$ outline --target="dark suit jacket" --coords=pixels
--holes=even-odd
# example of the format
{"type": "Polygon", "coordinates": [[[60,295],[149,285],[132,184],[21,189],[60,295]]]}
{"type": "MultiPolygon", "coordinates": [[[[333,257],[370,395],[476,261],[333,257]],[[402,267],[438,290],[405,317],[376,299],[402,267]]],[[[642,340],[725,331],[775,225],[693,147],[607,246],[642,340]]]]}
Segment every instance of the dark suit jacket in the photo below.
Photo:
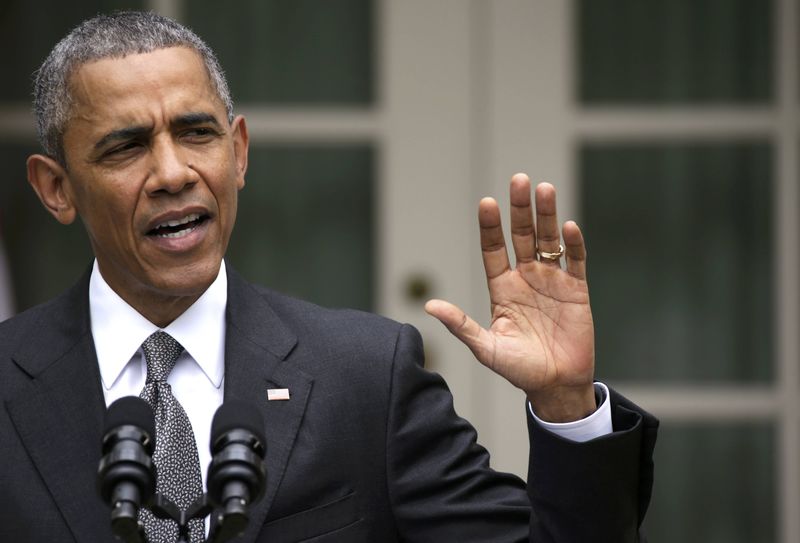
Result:
{"type": "MultiPolygon", "coordinates": [[[[229,270],[224,394],[251,402],[262,411],[266,424],[268,481],[265,496],[251,509],[251,523],[242,542],[528,541],[544,542],[635,541],[650,495],[656,420],[615,394],[612,399],[615,434],[584,444],[568,443],[530,422],[531,462],[528,487],[516,477],[491,471],[487,452],[477,444],[475,430],[454,413],[450,394],[441,378],[422,369],[422,343],[414,328],[361,312],[324,309],[250,285],[229,270]],[[268,388],[289,388],[290,401],[266,401],[268,388]]],[[[0,324],[0,542],[110,542],[109,509],[96,494],[95,480],[105,408],[89,319],[87,274],[76,286],[54,300],[0,324]]]]}

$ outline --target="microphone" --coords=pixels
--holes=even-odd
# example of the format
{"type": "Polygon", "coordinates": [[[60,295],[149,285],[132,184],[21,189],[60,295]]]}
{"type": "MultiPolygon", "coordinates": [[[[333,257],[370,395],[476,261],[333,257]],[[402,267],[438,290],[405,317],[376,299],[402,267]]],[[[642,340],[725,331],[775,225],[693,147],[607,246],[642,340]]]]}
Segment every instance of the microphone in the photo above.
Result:
{"type": "Polygon", "coordinates": [[[222,404],[214,415],[211,431],[211,446],[212,460],[209,466],[207,480],[208,496],[213,504],[222,510],[218,517],[220,531],[225,535],[243,532],[248,522],[247,506],[261,498],[265,490],[266,474],[264,459],[266,444],[263,432],[264,423],[260,412],[251,404],[237,400],[231,400],[222,404]]]}
{"type": "Polygon", "coordinates": [[[103,456],[98,467],[97,488],[104,501],[112,506],[111,519],[111,531],[118,537],[125,540],[136,540],[136,535],[140,533],[137,518],[139,507],[150,500],[155,492],[156,482],[155,468],[152,459],[155,443],[155,424],[152,409],[144,400],[135,396],[127,396],[113,402],[106,413],[102,449],[103,456]]]}

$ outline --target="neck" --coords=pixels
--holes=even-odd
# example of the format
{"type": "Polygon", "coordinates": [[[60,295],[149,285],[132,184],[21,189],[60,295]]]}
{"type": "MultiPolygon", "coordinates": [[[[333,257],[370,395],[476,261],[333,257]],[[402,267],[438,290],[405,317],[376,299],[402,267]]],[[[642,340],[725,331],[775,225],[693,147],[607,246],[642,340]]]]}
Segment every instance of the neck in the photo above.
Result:
{"type": "Polygon", "coordinates": [[[163,329],[185,312],[201,295],[193,295],[159,300],[154,303],[146,303],[140,298],[136,300],[124,300],[132,307],[150,322],[163,329]]]}
{"type": "Polygon", "coordinates": [[[148,280],[126,275],[122,277],[113,273],[106,274],[98,259],[98,271],[102,279],[111,290],[132,308],[150,322],[161,328],[166,327],[188,310],[208,289],[221,274],[221,264],[214,269],[202,269],[199,274],[195,270],[191,270],[176,279],[168,274],[153,277],[148,280]]]}

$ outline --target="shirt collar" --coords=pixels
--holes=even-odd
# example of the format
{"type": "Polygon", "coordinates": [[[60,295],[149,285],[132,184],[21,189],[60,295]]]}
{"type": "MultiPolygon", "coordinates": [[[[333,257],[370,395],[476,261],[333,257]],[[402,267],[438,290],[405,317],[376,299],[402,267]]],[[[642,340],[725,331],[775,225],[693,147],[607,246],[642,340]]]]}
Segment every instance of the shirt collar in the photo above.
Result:
{"type": "MultiPolygon", "coordinates": [[[[125,367],[135,355],[146,338],[160,328],[146,319],[113,291],[103,278],[95,259],[90,280],[89,295],[91,327],[103,385],[106,390],[110,389],[119,377],[125,367]]],[[[221,385],[224,373],[225,327],[225,312],[227,300],[227,277],[223,260],[217,278],[193,305],[163,330],[173,336],[199,366],[212,384],[218,389],[221,385]]]]}

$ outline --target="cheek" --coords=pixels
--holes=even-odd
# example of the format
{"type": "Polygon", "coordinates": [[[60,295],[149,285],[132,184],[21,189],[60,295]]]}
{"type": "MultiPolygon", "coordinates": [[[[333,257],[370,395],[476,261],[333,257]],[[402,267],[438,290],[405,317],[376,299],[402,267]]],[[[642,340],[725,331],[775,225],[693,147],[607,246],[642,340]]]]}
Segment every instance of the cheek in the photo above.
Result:
{"type": "Polygon", "coordinates": [[[238,202],[238,190],[235,186],[229,185],[226,189],[223,195],[221,195],[221,199],[218,203],[220,210],[224,217],[224,219],[228,224],[228,228],[231,229],[236,217],[238,202]]]}
{"type": "Polygon", "coordinates": [[[79,213],[87,227],[91,230],[92,236],[98,239],[116,239],[128,237],[130,232],[136,207],[136,200],[135,195],[126,194],[120,190],[95,190],[84,194],[81,199],[79,213]]]}
{"type": "Polygon", "coordinates": [[[239,190],[241,189],[240,183],[237,177],[235,168],[226,163],[223,167],[212,169],[208,169],[201,173],[201,177],[208,180],[208,188],[211,192],[218,208],[219,212],[227,215],[232,213],[235,215],[239,190]]]}

